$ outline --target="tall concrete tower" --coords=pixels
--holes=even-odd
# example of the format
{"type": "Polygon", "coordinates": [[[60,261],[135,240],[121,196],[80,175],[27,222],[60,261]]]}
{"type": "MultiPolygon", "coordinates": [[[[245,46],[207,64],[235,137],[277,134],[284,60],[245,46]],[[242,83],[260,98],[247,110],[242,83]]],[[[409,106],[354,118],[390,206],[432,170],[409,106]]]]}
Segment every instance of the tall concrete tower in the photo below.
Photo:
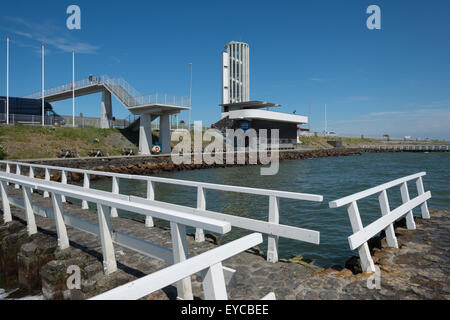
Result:
{"type": "Polygon", "coordinates": [[[250,100],[249,87],[249,45],[245,43],[232,41],[224,47],[226,50],[222,56],[223,77],[222,84],[222,104],[246,102],[250,100]]]}

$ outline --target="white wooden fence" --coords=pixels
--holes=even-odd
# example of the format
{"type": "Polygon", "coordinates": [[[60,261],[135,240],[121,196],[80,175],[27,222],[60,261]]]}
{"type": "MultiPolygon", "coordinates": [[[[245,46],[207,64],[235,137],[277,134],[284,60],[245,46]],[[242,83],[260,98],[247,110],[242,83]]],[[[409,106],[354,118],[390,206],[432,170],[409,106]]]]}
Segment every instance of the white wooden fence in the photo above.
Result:
{"type": "MultiPolygon", "coordinates": [[[[191,181],[148,176],[134,175],[60,167],[5,161],[0,161],[5,167],[6,172],[10,172],[12,167],[16,166],[16,174],[21,174],[21,167],[29,167],[29,177],[34,177],[35,168],[45,170],[45,180],[50,181],[50,172],[61,172],[61,183],[67,184],[67,173],[72,172],[84,175],[83,188],[96,191],[90,188],[90,175],[112,177],[112,191],[115,195],[120,193],[120,179],[147,181],[147,199],[131,197],[133,201],[145,204],[152,204],[164,208],[172,209],[205,217],[222,220],[228,222],[233,226],[268,235],[267,260],[274,263],[278,261],[278,238],[282,237],[315,244],[320,244],[320,232],[279,224],[280,209],[279,202],[280,198],[319,202],[323,202],[323,196],[318,195],[252,188],[215,184],[191,181]],[[263,221],[219,213],[206,210],[206,190],[214,190],[267,196],[269,200],[269,213],[268,221],[263,221]],[[195,208],[174,205],[169,203],[155,201],[155,193],[156,183],[170,184],[197,188],[197,207],[195,208]]],[[[205,238],[203,228],[197,226],[195,236],[196,242],[203,242],[205,238]]],[[[146,225],[150,227],[154,226],[153,217],[149,215],[146,218],[146,225]]],[[[117,217],[117,207],[111,206],[111,217],[117,217]]],[[[83,200],[82,209],[88,209],[88,200],[83,200]]],[[[49,197],[48,192],[44,192],[44,197],[49,197]]],[[[65,195],[61,200],[65,202],[65,195]]]]}
{"type": "MultiPolygon", "coordinates": [[[[100,237],[102,247],[104,271],[107,276],[116,271],[117,267],[114,251],[114,243],[148,256],[165,262],[170,265],[184,261],[188,258],[188,249],[185,230],[186,226],[197,227],[223,234],[231,230],[231,225],[227,222],[164,208],[150,204],[136,203],[131,197],[98,190],[87,190],[81,187],[27,177],[15,174],[0,172],[0,189],[5,223],[11,222],[12,218],[10,206],[13,205],[25,209],[25,215],[27,223],[27,231],[30,236],[38,232],[34,215],[55,219],[59,247],[62,251],[70,246],[66,226],[70,226],[77,229],[100,237]],[[172,242],[172,249],[167,248],[117,231],[112,228],[110,221],[110,207],[119,208],[125,210],[170,221],[172,242]],[[98,225],[64,213],[62,201],[62,196],[65,196],[97,203],[98,225]],[[31,189],[47,192],[52,196],[53,209],[32,205],[31,189]],[[19,199],[8,196],[7,183],[18,185],[22,189],[23,199],[19,199]]],[[[193,299],[190,277],[177,282],[178,295],[184,299],[193,299]]],[[[231,280],[234,270],[224,267],[223,271],[227,280],[231,280]]]]}
{"type": "MultiPolygon", "coordinates": [[[[137,300],[169,285],[175,281],[187,278],[196,273],[200,273],[202,278],[205,300],[226,300],[228,299],[223,271],[222,262],[227,259],[259,244],[262,242],[262,235],[258,233],[254,233],[189,259],[185,261],[166,268],[162,270],[131,282],[92,298],[91,300],[137,300]]],[[[271,293],[262,299],[275,299],[275,295],[271,293]]]]}
{"type": "Polygon", "coordinates": [[[350,250],[358,249],[361,262],[361,266],[364,272],[376,272],[375,267],[372,259],[367,241],[383,230],[385,231],[387,243],[388,247],[398,248],[398,245],[393,226],[394,222],[406,215],[407,228],[411,230],[417,229],[415,223],[412,210],[419,205],[421,209],[422,218],[426,219],[430,218],[427,202],[431,197],[431,192],[425,192],[422,177],[427,174],[424,172],[401,178],[373,188],[333,201],[329,203],[330,208],[336,208],[346,206],[352,228],[354,234],[349,237],[350,250]],[[382,217],[365,227],[362,224],[357,201],[378,193],[378,196],[382,217]],[[386,190],[400,185],[400,190],[403,204],[399,207],[391,211],[386,190]],[[415,179],[418,193],[418,197],[410,199],[407,182],[415,179]]]}

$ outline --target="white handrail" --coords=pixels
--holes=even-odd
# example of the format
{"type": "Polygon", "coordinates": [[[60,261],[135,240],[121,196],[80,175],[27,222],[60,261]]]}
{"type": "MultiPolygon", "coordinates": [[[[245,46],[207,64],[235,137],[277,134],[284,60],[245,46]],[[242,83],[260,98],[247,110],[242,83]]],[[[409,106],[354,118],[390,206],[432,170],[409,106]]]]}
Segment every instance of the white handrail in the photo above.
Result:
{"type": "MultiPolygon", "coordinates": [[[[142,95],[127,82],[122,78],[111,78],[106,75],[92,77],[92,81],[88,78],[83,79],[76,81],[73,85],[76,90],[82,89],[95,86],[104,86],[112,93],[128,108],[152,104],[166,104],[175,106],[186,107],[189,101],[187,97],[180,97],[164,94],[142,95]],[[161,97],[158,102],[158,96],[161,97]]],[[[44,90],[44,97],[60,94],[60,93],[71,92],[72,88],[72,83],[68,83],[52,88],[44,90]]],[[[38,99],[42,98],[42,91],[38,91],[23,98],[31,98],[38,99]]]]}
{"type": "Polygon", "coordinates": [[[337,208],[349,204],[353,202],[361,199],[378,193],[382,191],[396,186],[408,181],[422,177],[426,175],[426,172],[422,172],[416,174],[401,178],[392,181],[378,186],[370,189],[365,190],[343,198],[333,201],[329,202],[330,208],[337,208]]]}
{"type": "MultiPolygon", "coordinates": [[[[17,174],[0,172],[0,188],[5,223],[12,222],[10,204],[24,209],[27,223],[27,231],[30,236],[38,232],[35,219],[35,215],[54,219],[57,227],[58,244],[61,251],[69,246],[66,226],[70,226],[97,236],[101,238],[104,269],[106,275],[115,272],[117,268],[113,244],[118,244],[151,257],[156,258],[170,264],[181,262],[187,259],[188,250],[187,246],[185,225],[203,228],[222,234],[231,231],[231,225],[227,222],[206,218],[191,214],[148,204],[136,203],[130,197],[97,190],[86,190],[86,188],[22,176],[17,174]],[[110,210],[111,206],[140,214],[157,217],[169,221],[171,225],[172,245],[172,250],[113,230],[110,221],[110,210]],[[90,201],[97,204],[98,225],[82,219],[65,214],[62,202],[62,195],[82,200],[90,201]],[[31,194],[32,189],[48,192],[52,197],[53,210],[33,205],[31,194]],[[23,193],[23,200],[14,198],[8,196],[7,183],[19,185],[23,193]]],[[[187,278],[182,280],[177,284],[180,297],[187,299],[192,299],[191,279],[187,278]]],[[[226,269],[227,274],[234,271],[226,269]]]]}
{"type": "Polygon", "coordinates": [[[386,235],[386,241],[388,247],[398,248],[398,243],[395,234],[394,225],[395,221],[406,215],[406,223],[409,230],[417,229],[414,219],[412,210],[420,205],[423,220],[430,218],[427,202],[431,197],[431,192],[425,192],[422,178],[426,173],[422,172],[395,180],[367,190],[333,201],[329,203],[329,208],[336,208],[346,206],[353,233],[348,239],[350,248],[352,250],[358,249],[361,262],[361,267],[364,272],[376,272],[375,267],[368,244],[368,240],[377,235],[380,231],[384,230],[386,235]],[[357,201],[375,194],[378,194],[379,203],[382,216],[374,222],[367,226],[363,226],[358,207],[357,201]],[[386,190],[399,185],[403,203],[401,206],[391,211],[386,190]],[[407,182],[415,179],[418,193],[418,197],[410,200],[407,182]]]}
{"type": "MultiPolygon", "coordinates": [[[[229,222],[233,226],[250,230],[256,232],[260,232],[269,234],[267,256],[268,261],[274,262],[278,262],[278,238],[283,237],[316,244],[320,244],[320,232],[282,225],[279,224],[279,199],[283,198],[308,201],[319,202],[323,202],[323,196],[319,195],[253,188],[208,183],[175,179],[125,174],[61,167],[41,165],[8,161],[0,161],[0,164],[5,164],[7,167],[14,166],[45,169],[47,173],[51,170],[67,173],[70,172],[82,173],[84,176],[84,187],[90,190],[95,190],[90,188],[89,180],[91,175],[110,177],[114,178],[112,189],[114,193],[119,194],[120,190],[117,179],[124,179],[146,181],[148,186],[148,190],[147,199],[154,201],[155,183],[161,183],[179,185],[197,188],[197,211],[191,213],[229,222]],[[268,196],[269,200],[269,219],[267,222],[219,213],[207,211],[205,192],[207,190],[214,190],[268,196]]],[[[196,231],[196,241],[200,242],[204,241],[204,231],[199,226],[196,231]]],[[[146,220],[146,225],[150,227],[154,225],[152,217],[148,216],[146,220]]],[[[193,209],[188,207],[177,208],[177,209],[186,212],[193,209]]],[[[117,217],[117,208],[112,209],[112,217],[117,217]]],[[[83,204],[83,208],[88,209],[86,199],[83,204]]],[[[170,204],[160,202],[159,205],[166,205],[167,208],[170,204]]],[[[138,199],[135,201],[141,201],[146,199],[138,199]]],[[[49,180],[48,176],[45,180],[49,180]]]]}
{"type": "Polygon", "coordinates": [[[90,175],[110,177],[114,177],[122,179],[149,181],[193,187],[202,187],[206,189],[215,190],[234,192],[268,196],[274,196],[282,198],[319,202],[323,202],[323,196],[321,195],[309,194],[274,190],[236,186],[216,184],[210,183],[193,181],[149,176],[136,175],[116,173],[110,172],[89,170],[65,167],[51,166],[20,162],[10,161],[0,161],[0,164],[19,165],[19,166],[53,170],[56,171],[62,171],[78,173],[85,173],[90,175]]]}
{"type": "Polygon", "coordinates": [[[176,281],[180,280],[202,271],[203,285],[206,300],[218,299],[223,300],[228,300],[221,263],[225,260],[257,245],[262,242],[262,235],[258,233],[254,233],[189,259],[181,263],[176,264],[154,273],[121,286],[99,295],[92,298],[89,300],[137,300],[169,285],[176,281]]]}

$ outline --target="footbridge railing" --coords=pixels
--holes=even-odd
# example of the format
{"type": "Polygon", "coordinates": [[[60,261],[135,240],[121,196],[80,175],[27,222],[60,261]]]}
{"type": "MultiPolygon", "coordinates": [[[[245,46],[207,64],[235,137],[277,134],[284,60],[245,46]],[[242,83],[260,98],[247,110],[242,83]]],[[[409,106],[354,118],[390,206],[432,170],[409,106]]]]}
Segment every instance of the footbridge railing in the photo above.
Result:
{"type": "MultiPolygon", "coordinates": [[[[118,270],[114,250],[114,244],[116,244],[164,262],[170,265],[184,261],[188,258],[188,249],[186,235],[186,226],[199,227],[221,234],[231,231],[231,225],[227,222],[163,208],[149,204],[136,203],[131,197],[98,190],[87,190],[82,187],[34,178],[27,177],[15,174],[0,172],[0,189],[5,223],[12,222],[11,205],[24,209],[28,236],[37,233],[37,227],[35,215],[55,220],[59,249],[63,250],[69,247],[69,239],[66,227],[69,226],[100,238],[102,247],[104,272],[108,275],[118,270]],[[165,220],[170,222],[172,249],[167,248],[117,231],[112,228],[110,218],[111,206],[132,212],[165,220]],[[63,196],[97,203],[98,224],[65,214],[62,200],[63,196]],[[53,208],[42,207],[33,204],[31,190],[39,190],[50,194],[53,208]],[[8,195],[7,183],[18,185],[22,190],[23,199],[14,198],[8,195]]],[[[190,277],[177,282],[178,294],[182,299],[192,299],[192,290],[190,277]]],[[[231,280],[235,270],[223,267],[223,271],[226,275],[227,280],[231,280]]]]}
{"type": "MultiPolygon", "coordinates": [[[[318,195],[262,189],[225,185],[148,176],[132,175],[72,168],[40,165],[7,161],[0,161],[0,166],[4,166],[6,172],[10,172],[15,166],[16,174],[20,175],[24,167],[29,169],[29,177],[34,177],[36,168],[45,171],[45,180],[50,181],[51,172],[61,172],[61,184],[67,184],[69,171],[83,175],[83,187],[94,192],[98,192],[90,187],[90,176],[92,175],[112,178],[111,193],[120,195],[120,180],[124,179],[145,181],[147,185],[147,197],[145,198],[131,196],[130,199],[134,202],[156,206],[162,209],[174,210],[196,216],[220,220],[231,224],[231,226],[268,235],[267,260],[274,263],[278,261],[278,241],[280,237],[315,244],[320,244],[320,232],[286,225],[280,224],[280,210],[279,199],[284,198],[304,201],[323,202],[323,195],[318,195]],[[267,196],[269,201],[268,221],[264,221],[231,215],[207,210],[206,190],[214,190],[267,196]],[[172,204],[155,200],[155,191],[158,183],[176,185],[197,188],[197,204],[195,208],[172,204]]],[[[202,243],[205,239],[203,227],[196,227],[195,240],[202,243]]],[[[154,227],[153,216],[147,215],[145,224],[149,227],[154,227]]],[[[111,217],[118,217],[117,209],[122,209],[111,204],[111,217]]],[[[83,199],[81,208],[88,209],[89,200],[83,199]]],[[[49,197],[49,193],[44,190],[44,197],[49,197]]],[[[65,202],[65,196],[61,201],[65,202]]]]}
{"type": "MultiPolygon", "coordinates": [[[[196,273],[200,273],[201,275],[205,299],[208,300],[226,300],[228,299],[223,271],[222,262],[227,259],[259,244],[262,242],[262,234],[254,233],[192,258],[159,271],[111,290],[95,297],[90,300],[137,300],[169,285],[175,281],[187,278],[196,273]]],[[[262,299],[269,300],[275,299],[275,295],[271,293],[262,299]]]]}
{"type": "MultiPolygon", "coordinates": [[[[73,90],[78,90],[96,86],[103,86],[108,90],[123,104],[128,108],[153,104],[163,104],[175,106],[185,107],[189,105],[189,98],[157,93],[146,95],[141,94],[122,78],[111,78],[106,75],[99,75],[97,76],[91,76],[87,78],[68,83],[55,87],[44,90],[44,97],[54,96],[63,93],[69,92],[73,90]]],[[[38,91],[24,97],[24,98],[37,99],[42,99],[42,91],[38,91]]]]}
{"type": "Polygon", "coordinates": [[[349,245],[351,250],[358,250],[360,258],[362,270],[365,272],[376,272],[375,268],[368,244],[368,240],[375,236],[384,229],[385,232],[388,247],[398,248],[398,245],[394,229],[394,222],[406,215],[406,222],[408,230],[415,230],[416,226],[413,215],[413,209],[420,205],[422,216],[425,220],[430,218],[427,202],[431,197],[431,192],[425,192],[422,177],[427,174],[423,172],[398,179],[387,183],[331,202],[329,204],[330,208],[336,208],[346,206],[353,232],[349,239],[349,245]],[[362,223],[358,206],[357,201],[376,194],[378,194],[379,203],[382,217],[369,225],[364,227],[362,223]],[[400,185],[401,196],[403,204],[397,208],[391,211],[387,194],[387,190],[400,185]],[[414,180],[416,181],[418,197],[410,199],[407,182],[414,180]]]}

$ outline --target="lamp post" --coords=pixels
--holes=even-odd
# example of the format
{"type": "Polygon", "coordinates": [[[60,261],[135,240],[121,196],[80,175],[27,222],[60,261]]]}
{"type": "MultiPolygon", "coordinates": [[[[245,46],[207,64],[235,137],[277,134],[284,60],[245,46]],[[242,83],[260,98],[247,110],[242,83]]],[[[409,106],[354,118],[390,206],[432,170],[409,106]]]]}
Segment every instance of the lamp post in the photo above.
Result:
{"type": "Polygon", "coordinates": [[[6,93],[7,97],[6,102],[6,122],[8,126],[9,124],[9,36],[7,36],[7,75],[6,93]]]}
{"type": "Polygon", "coordinates": [[[74,74],[75,70],[75,51],[73,50],[72,58],[73,66],[72,71],[73,69],[72,86],[72,98],[73,110],[72,121],[73,129],[75,126],[75,80],[74,82],[75,76],[74,74]]]}
{"type": "MultiPolygon", "coordinates": [[[[189,102],[189,107],[192,108],[192,63],[189,63],[190,69],[190,85],[189,102]]],[[[190,133],[191,125],[191,109],[189,109],[188,112],[188,129],[190,133]]]]}
{"type": "Polygon", "coordinates": [[[45,126],[45,115],[44,111],[45,107],[44,96],[45,92],[44,85],[44,79],[45,81],[44,74],[44,66],[45,68],[44,61],[45,50],[44,47],[44,43],[42,43],[42,91],[41,95],[42,105],[42,126],[45,126]]]}

